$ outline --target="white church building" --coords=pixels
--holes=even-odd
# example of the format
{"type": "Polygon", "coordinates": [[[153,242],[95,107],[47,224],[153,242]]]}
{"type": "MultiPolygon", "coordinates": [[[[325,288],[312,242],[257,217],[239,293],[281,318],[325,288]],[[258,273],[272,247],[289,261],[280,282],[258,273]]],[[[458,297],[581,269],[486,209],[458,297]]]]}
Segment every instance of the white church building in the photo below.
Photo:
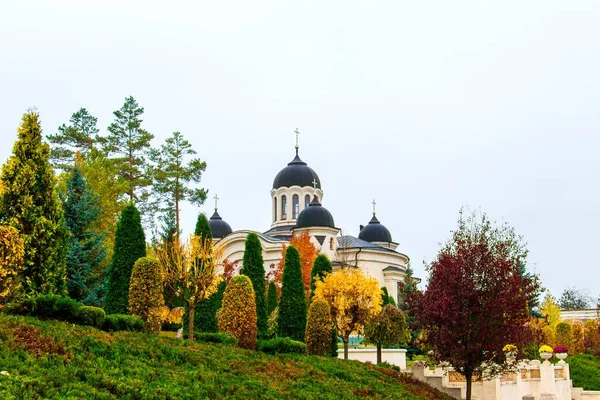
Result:
{"type": "Polygon", "coordinates": [[[233,231],[228,223],[222,219],[218,212],[216,203],[214,213],[209,221],[214,239],[223,252],[223,258],[241,269],[246,237],[250,232],[258,234],[262,247],[266,273],[277,266],[282,256],[282,245],[288,246],[292,236],[306,231],[310,234],[311,240],[319,253],[325,255],[332,261],[334,268],[342,266],[360,268],[363,273],[377,279],[381,286],[387,287],[388,292],[397,302],[399,284],[402,285],[409,257],[398,251],[398,243],[393,241],[391,233],[376,217],[374,208],[372,217],[366,226],[362,226],[358,237],[340,234],[340,229],[336,227],[332,213],[322,205],[324,193],[319,177],[316,172],[300,159],[298,152],[299,146],[296,142],[296,154],[292,161],[276,175],[270,193],[271,197],[272,217],[271,228],[262,233],[250,230],[241,230],[233,231]]]}

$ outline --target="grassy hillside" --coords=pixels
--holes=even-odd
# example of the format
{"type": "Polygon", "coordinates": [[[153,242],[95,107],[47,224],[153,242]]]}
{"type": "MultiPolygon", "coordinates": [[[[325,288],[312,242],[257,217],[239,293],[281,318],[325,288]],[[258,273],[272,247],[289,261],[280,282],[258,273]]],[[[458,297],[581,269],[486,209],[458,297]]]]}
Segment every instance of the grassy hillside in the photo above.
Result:
{"type": "Polygon", "coordinates": [[[9,372],[9,376],[0,375],[0,399],[40,398],[95,399],[200,399],[204,398],[275,399],[281,398],[310,399],[390,398],[401,399],[451,399],[393,370],[328,358],[288,355],[273,356],[223,345],[192,343],[176,339],[129,332],[106,333],[95,329],[54,321],[42,321],[32,318],[8,316],[0,313],[0,369],[9,372]]]}

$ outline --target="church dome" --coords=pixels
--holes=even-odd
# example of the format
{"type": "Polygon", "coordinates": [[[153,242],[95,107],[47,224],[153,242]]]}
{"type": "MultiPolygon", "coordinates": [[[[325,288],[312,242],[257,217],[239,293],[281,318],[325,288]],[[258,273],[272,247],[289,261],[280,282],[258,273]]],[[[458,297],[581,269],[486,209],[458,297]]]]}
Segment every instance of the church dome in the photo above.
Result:
{"type": "Polygon", "coordinates": [[[361,228],[358,238],[365,241],[370,242],[385,242],[390,243],[392,242],[392,238],[391,234],[387,228],[379,222],[374,214],[368,225],[361,228]]]}
{"type": "Polygon", "coordinates": [[[325,208],[321,205],[316,196],[315,196],[312,201],[298,216],[296,224],[296,228],[302,228],[319,226],[335,228],[335,226],[332,214],[325,208]]]}
{"type": "Polygon", "coordinates": [[[307,187],[307,186],[314,187],[314,182],[316,182],[316,187],[321,188],[320,180],[316,172],[300,159],[297,152],[295,158],[284,168],[276,175],[273,184],[273,188],[277,189],[281,187],[290,187],[294,186],[307,187]]]}
{"type": "Polygon", "coordinates": [[[214,239],[221,239],[232,233],[232,229],[228,223],[224,221],[218,213],[216,208],[214,214],[210,217],[209,223],[212,233],[214,239]]]}

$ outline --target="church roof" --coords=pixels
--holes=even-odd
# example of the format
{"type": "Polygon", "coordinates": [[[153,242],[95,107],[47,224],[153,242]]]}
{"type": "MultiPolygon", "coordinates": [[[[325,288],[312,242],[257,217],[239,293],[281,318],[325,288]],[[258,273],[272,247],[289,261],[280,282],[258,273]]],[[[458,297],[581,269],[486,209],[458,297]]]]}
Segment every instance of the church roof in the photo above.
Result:
{"type": "Polygon", "coordinates": [[[353,236],[346,235],[344,236],[340,236],[337,238],[338,242],[338,249],[352,249],[356,248],[373,250],[397,253],[395,250],[377,245],[353,236]]]}
{"type": "Polygon", "coordinates": [[[299,158],[297,150],[296,152],[296,156],[291,162],[276,175],[273,184],[273,190],[282,187],[289,187],[293,186],[308,187],[306,186],[314,187],[314,182],[316,182],[317,187],[321,188],[320,180],[315,171],[299,158]]]}
{"type": "Polygon", "coordinates": [[[298,215],[296,225],[297,228],[318,227],[318,226],[335,228],[334,220],[332,215],[326,208],[321,205],[316,196],[314,196],[312,202],[298,215]]]}
{"type": "Polygon", "coordinates": [[[209,220],[209,224],[212,232],[213,238],[217,239],[221,239],[228,235],[232,233],[232,230],[229,224],[221,218],[216,209],[214,213],[209,220]]]}
{"type": "Polygon", "coordinates": [[[392,242],[392,237],[390,232],[385,226],[381,224],[374,214],[368,225],[363,227],[360,232],[358,237],[363,240],[370,242],[392,242]]]}

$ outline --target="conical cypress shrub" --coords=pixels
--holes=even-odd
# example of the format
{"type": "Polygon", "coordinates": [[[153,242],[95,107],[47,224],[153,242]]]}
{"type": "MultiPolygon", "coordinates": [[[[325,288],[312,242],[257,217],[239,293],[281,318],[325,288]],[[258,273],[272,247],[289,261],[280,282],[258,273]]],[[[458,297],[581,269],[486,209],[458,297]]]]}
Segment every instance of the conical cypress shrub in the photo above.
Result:
{"type": "Polygon", "coordinates": [[[0,185],[4,187],[0,201],[0,223],[11,226],[18,230],[23,241],[24,253],[21,277],[24,294],[38,294],[66,293],[66,256],[68,245],[68,233],[65,223],[63,210],[56,189],[56,181],[53,169],[49,161],[50,147],[42,141],[42,133],[38,112],[29,112],[24,115],[18,131],[18,138],[13,147],[13,154],[2,168],[0,185]]]}
{"type": "Polygon", "coordinates": [[[299,253],[295,247],[289,246],[286,251],[285,262],[283,273],[282,288],[279,306],[279,315],[278,328],[280,337],[289,337],[294,340],[304,341],[306,322],[306,302],[299,253]]]}
{"type": "Polygon", "coordinates": [[[197,220],[194,233],[196,236],[200,236],[206,239],[207,238],[212,239],[213,237],[209,222],[205,214],[204,213],[200,213],[197,220]]]}
{"type": "Polygon", "coordinates": [[[264,263],[262,255],[262,248],[258,236],[254,233],[250,233],[246,239],[243,260],[243,266],[240,273],[249,277],[252,283],[255,294],[256,303],[257,321],[258,337],[262,338],[266,337],[267,331],[267,322],[268,318],[265,291],[266,285],[264,263]]]}
{"type": "Polygon", "coordinates": [[[319,254],[316,258],[314,262],[313,266],[311,270],[311,277],[310,298],[312,299],[314,293],[315,287],[315,280],[322,280],[326,274],[332,273],[332,265],[329,259],[325,255],[319,254]]]}
{"type": "Polygon", "coordinates": [[[146,249],[145,236],[141,223],[140,214],[134,205],[130,203],[122,212],[116,229],[114,250],[108,274],[108,289],[105,301],[105,310],[107,314],[127,314],[130,279],[133,265],[137,259],[146,256],[146,249]]]}
{"type": "Polygon", "coordinates": [[[267,312],[269,316],[270,316],[273,311],[277,306],[277,289],[275,284],[272,280],[268,286],[267,299],[267,312]]]}

